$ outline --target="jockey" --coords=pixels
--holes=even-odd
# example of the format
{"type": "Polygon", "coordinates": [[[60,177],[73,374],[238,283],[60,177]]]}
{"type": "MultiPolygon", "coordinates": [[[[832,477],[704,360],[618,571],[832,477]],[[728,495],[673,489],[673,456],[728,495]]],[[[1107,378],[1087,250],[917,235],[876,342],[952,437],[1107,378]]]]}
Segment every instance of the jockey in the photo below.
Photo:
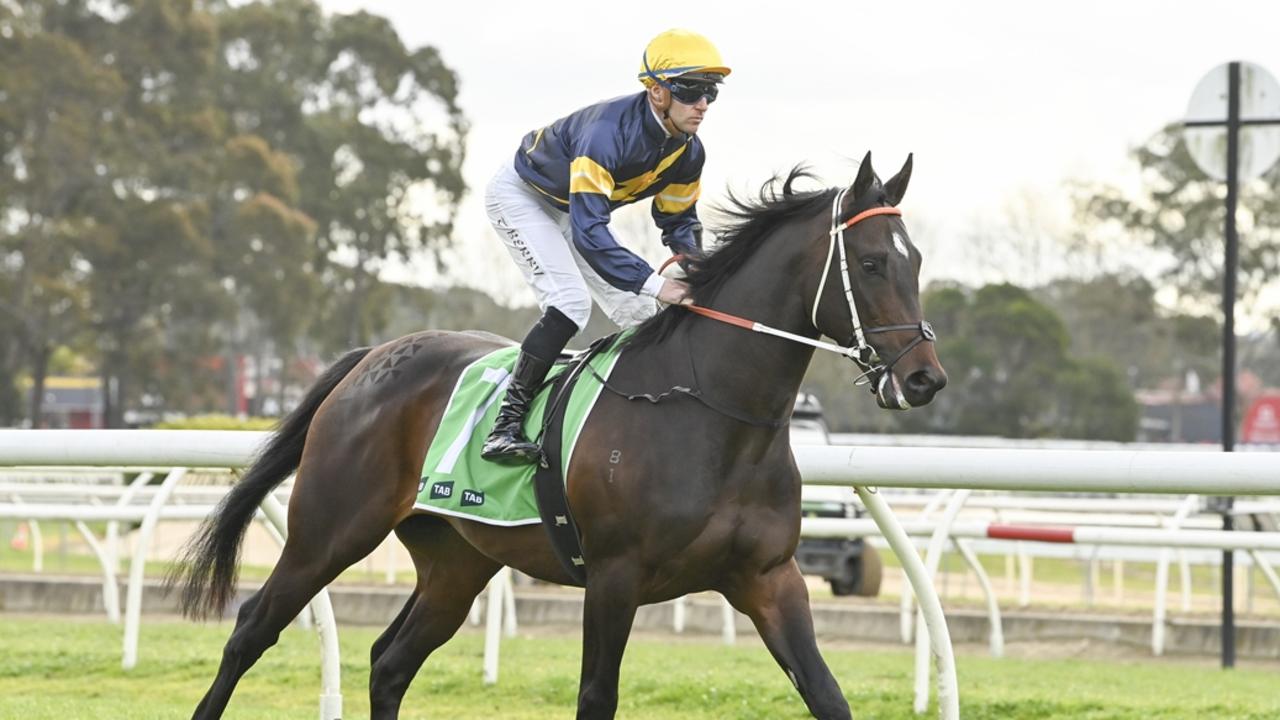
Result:
{"type": "Polygon", "coordinates": [[[729,70],[710,40],[686,30],[669,30],[653,38],[644,51],[638,77],[645,91],[591,105],[525,135],[512,162],[505,162],[487,186],[485,200],[488,217],[534,292],[543,315],[526,336],[494,428],[483,446],[482,457],[505,464],[525,464],[537,460],[538,447],[524,436],[521,424],[533,397],[566,342],[586,326],[594,300],[621,327],[635,326],[658,311],[657,302],[680,303],[689,288],[684,282],[659,276],[645,261],[619,244],[608,227],[613,209],[653,196],[652,216],[665,244],[677,253],[701,248],[701,226],[695,209],[705,151],[696,133],[729,70]]]}

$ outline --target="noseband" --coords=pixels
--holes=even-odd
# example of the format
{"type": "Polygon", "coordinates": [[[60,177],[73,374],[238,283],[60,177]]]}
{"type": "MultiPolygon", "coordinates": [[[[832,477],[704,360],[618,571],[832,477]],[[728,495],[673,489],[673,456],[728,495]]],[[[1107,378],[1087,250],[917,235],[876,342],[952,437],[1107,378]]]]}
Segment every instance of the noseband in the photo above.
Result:
{"type": "MultiPolygon", "coordinates": [[[[706,317],[757,332],[771,335],[846,356],[864,371],[853,381],[858,385],[869,385],[872,393],[883,398],[894,365],[921,342],[937,340],[931,324],[922,319],[916,323],[863,327],[853,296],[843,231],[868,218],[883,215],[903,215],[896,207],[875,207],[857,214],[843,223],[839,222],[840,206],[847,191],[842,189],[836,195],[833,202],[829,249],[822,276],[814,299],[811,319],[814,329],[818,331],[817,320],[818,307],[832,264],[832,259],[838,247],[840,271],[851,321],[851,337],[846,346],[823,342],[775,328],[730,314],[691,304],[681,304],[683,308],[706,317]],[[876,350],[867,342],[867,335],[907,330],[916,331],[913,340],[887,363],[883,362],[876,350]]],[[[681,257],[675,256],[664,263],[662,269],[681,257]]],[[[901,393],[895,393],[900,404],[907,404],[901,393]]]]}

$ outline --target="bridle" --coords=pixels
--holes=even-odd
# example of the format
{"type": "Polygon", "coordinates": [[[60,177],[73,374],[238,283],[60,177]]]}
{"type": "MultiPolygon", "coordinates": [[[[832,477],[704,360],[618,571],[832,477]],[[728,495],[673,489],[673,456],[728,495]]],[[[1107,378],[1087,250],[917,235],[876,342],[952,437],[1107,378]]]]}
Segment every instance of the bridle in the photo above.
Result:
{"type": "MultiPolygon", "coordinates": [[[[886,390],[893,389],[893,399],[898,409],[909,409],[910,405],[896,384],[890,382],[893,366],[920,343],[936,341],[936,335],[929,321],[868,327],[863,327],[853,295],[844,236],[845,230],[868,218],[883,215],[902,216],[901,211],[895,207],[876,207],[858,213],[843,223],[839,221],[841,203],[848,191],[842,188],[834,197],[827,258],[812,306],[811,322],[816,331],[818,309],[832,264],[832,260],[838,248],[840,273],[851,321],[851,336],[847,346],[824,342],[775,328],[734,315],[692,304],[681,304],[683,308],[705,317],[753,331],[771,335],[845,356],[864,371],[854,380],[856,385],[867,385],[886,408],[889,401],[886,390]],[[867,341],[867,335],[907,330],[916,331],[914,338],[888,362],[883,362],[878,353],[867,341]]],[[[672,262],[683,257],[678,255],[665,262],[659,272],[672,262]]]]}

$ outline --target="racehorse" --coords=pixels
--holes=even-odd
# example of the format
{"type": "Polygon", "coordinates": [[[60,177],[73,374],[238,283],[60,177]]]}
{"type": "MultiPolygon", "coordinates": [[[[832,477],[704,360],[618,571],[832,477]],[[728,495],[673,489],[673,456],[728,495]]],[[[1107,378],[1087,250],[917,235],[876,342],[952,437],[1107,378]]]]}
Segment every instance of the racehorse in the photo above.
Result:
{"type": "MultiPolygon", "coordinates": [[[[730,316],[709,317],[672,305],[648,321],[630,338],[579,438],[566,482],[568,498],[581,535],[586,570],[578,718],[612,718],[616,710],[620,664],[638,606],[715,589],[752,620],[766,645],[816,718],[849,718],[849,706],[816,646],[807,589],[793,557],[800,531],[801,480],[788,439],[788,418],[819,335],[848,341],[835,349],[858,362],[883,408],[925,405],[946,382],[918,301],[920,259],[897,209],[910,179],[911,161],[882,185],[867,153],[850,188],[798,192],[791,185],[808,173],[794,168],[778,190],[778,178],[765,184],[758,199],[729,199],[729,223],[716,250],[690,259],[687,271],[693,305],[730,316]],[[658,402],[630,402],[628,396],[681,387],[658,402]]],[[[425,454],[457,378],[468,364],[512,342],[487,333],[427,331],[349,353],[326,371],[268,441],[258,458],[193,539],[170,581],[182,583],[182,610],[192,617],[220,616],[233,597],[240,543],[263,497],[297,469],[288,515],[288,540],[265,586],[242,604],[214,680],[192,717],[220,718],[238,681],[318,591],[394,532],[412,554],[417,584],[399,614],[371,648],[371,717],[396,718],[406,689],[429,654],[453,636],[491,576],[505,564],[542,580],[569,585],[571,576],[558,562],[543,527],[500,527],[414,509],[425,454]]]]}

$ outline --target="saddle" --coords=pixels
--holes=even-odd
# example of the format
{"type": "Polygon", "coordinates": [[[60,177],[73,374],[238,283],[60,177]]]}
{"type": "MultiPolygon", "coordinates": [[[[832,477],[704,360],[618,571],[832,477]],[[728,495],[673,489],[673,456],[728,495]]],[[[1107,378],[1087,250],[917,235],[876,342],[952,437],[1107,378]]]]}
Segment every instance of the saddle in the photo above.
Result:
{"type": "Polygon", "coordinates": [[[537,391],[526,416],[525,433],[539,445],[540,463],[502,466],[482,458],[480,450],[497,413],[519,350],[518,346],[503,347],[475,360],[460,374],[424,457],[415,509],[498,526],[545,524],[556,555],[576,585],[585,585],[585,564],[577,528],[568,509],[564,474],[581,431],[619,356],[618,334],[597,340],[587,350],[559,358],[544,384],[537,391]]]}

